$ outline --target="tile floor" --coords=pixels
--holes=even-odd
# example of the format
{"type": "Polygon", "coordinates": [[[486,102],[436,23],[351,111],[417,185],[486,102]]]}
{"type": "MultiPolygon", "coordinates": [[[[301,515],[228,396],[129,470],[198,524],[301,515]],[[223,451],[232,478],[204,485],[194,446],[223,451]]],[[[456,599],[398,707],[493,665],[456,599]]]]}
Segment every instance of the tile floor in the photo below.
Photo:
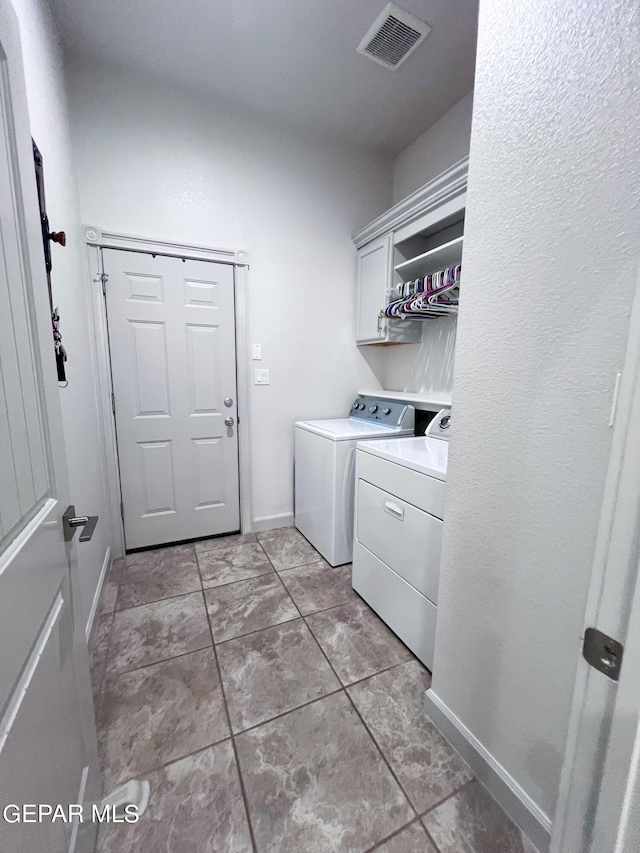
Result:
{"type": "Polygon", "coordinates": [[[431,680],[428,672],[351,589],[349,567],[331,568],[296,530],[290,528],[253,535],[236,535],[130,555],[114,563],[104,588],[100,616],[90,652],[105,792],[135,776],[148,778],[153,788],[148,811],[138,824],[102,827],[99,853],[353,853],[373,850],[389,853],[535,853],[425,716],[421,699],[431,680]]]}

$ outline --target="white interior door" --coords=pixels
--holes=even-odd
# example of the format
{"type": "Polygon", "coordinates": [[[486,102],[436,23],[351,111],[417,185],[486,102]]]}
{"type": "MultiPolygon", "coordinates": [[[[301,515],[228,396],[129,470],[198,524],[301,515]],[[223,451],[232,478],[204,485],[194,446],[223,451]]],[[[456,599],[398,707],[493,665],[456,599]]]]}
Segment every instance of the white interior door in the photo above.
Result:
{"type": "Polygon", "coordinates": [[[581,654],[582,638],[576,638],[578,657],[572,709],[551,844],[551,853],[636,853],[640,848],[640,568],[639,564],[640,514],[640,262],[635,298],[630,320],[627,350],[618,385],[617,402],[612,413],[612,447],[593,564],[584,627],[594,627],[624,645],[619,682],[587,663],[581,654]]]}
{"type": "MultiPolygon", "coordinates": [[[[0,0],[0,805],[81,803],[85,795],[100,788],[93,711],[83,700],[90,688],[87,656],[77,652],[84,640],[84,626],[74,624],[70,584],[71,546],[64,542],[62,515],[70,502],[40,227],[18,24],[10,0],[0,0]]],[[[0,817],[0,850],[4,853],[58,853],[69,850],[93,850],[96,828],[87,823],[79,834],[78,826],[60,822],[12,823],[0,817]]]]}
{"type": "Polygon", "coordinates": [[[126,547],[130,549],[237,531],[240,527],[234,291],[233,266],[222,264],[105,248],[103,252],[107,310],[126,547]]]}

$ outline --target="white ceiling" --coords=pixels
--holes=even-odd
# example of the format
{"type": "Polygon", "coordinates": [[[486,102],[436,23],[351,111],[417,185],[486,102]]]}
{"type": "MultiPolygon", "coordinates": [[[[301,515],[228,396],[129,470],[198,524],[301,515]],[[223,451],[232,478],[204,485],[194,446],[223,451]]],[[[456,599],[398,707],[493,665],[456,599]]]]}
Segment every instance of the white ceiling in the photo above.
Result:
{"type": "Polygon", "coordinates": [[[431,25],[433,31],[400,68],[392,72],[355,53],[361,38],[385,5],[387,0],[51,0],[68,53],[186,86],[312,132],[341,139],[395,156],[448,110],[473,87],[478,0],[398,0],[400,5],[431,25]]]}

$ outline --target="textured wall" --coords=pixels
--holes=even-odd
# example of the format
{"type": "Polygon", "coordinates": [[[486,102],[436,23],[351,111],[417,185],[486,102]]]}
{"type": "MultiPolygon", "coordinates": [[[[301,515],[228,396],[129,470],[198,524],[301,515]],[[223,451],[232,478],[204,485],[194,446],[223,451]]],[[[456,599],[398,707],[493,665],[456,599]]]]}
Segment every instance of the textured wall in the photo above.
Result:
{"type": "Polygon", "coordinates": [[[263,362],[250,364],[271,370],[271,385],[251,388],[254,517],[286,516],[293,511],[293,423],[298,419],[343,416],[359,387],[379,386],[364,357],[354,344],[354,302],[355,252],[350,234],[390,206],[391,163],[365,151],[305,137],[163,85],[87,65],[72,65],[69,70],[72,99],[72,123],[83,221],[120,232],[247,250],[250,257],[249,316],[251,340],[262,343],[263,362]]]}
{"type": "Polygon", "coordinates": [[[616,372],[621,369],[638,260],[640,224],[640,81],[639,76],[640,8],[635,0],[543,0],[535,4],[485,0],[481,4],[464,258],[465,277],[459,318],[453,397],[456,428],[451,445],[433,690],[547,814],[553,817],[611,434],[607,426],[616,372]]]}
{"type": "Polygon", "coordinates": [[[102,453],[91,351],[90,326],[86,293],[87,282],[81,240],[78,200],[72,158],[61,52],[48,4],[45,0],[12,0],[19,18],[32,134],[43,154],[45,171],[47,209],[52,230],[64,230],[67,235],[67,247],[52,246],[53,265],[52,278],[55,304],[59,307],[62,333],[69,357],[67,368],[69,386],[60,392],[72,499],[80,514],[99,515],[101,520],[91,541],[77,546],[79,569],[75,593],[81,599],[81,615],[85,623],[88,618],[110,538],[107,503],[103,483],[102,453]]]}

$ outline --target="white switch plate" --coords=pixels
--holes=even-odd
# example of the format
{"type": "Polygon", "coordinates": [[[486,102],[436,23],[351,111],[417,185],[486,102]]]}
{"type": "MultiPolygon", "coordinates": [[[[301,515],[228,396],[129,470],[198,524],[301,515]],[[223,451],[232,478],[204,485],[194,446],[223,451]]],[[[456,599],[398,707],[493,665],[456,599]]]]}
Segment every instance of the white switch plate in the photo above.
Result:
{"type": "Polygon", "coordinates": [[[254,369],[254,385],[270,385],[269,369],[254,369]]]}
{"type": "Polygon", "coordinates": [[[252,360],[262,360],[262,348],[260,343],[252,343],[252,360]]]}

